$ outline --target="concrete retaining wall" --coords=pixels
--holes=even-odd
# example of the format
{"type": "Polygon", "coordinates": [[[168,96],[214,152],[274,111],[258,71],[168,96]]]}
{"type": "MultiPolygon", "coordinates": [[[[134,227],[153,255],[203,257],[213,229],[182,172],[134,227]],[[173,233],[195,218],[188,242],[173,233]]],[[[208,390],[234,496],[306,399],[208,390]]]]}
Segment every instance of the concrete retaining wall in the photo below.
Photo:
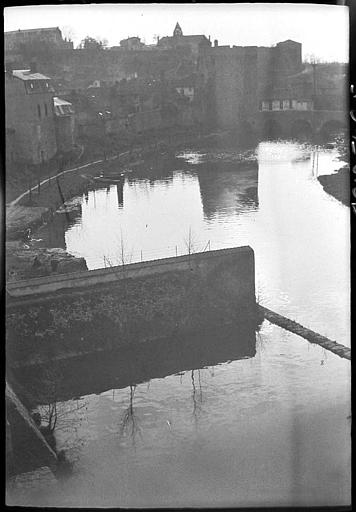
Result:
{"type": "Polygon", "coordinates": [[[254,278],[254,253],[250,247],[240,247],[123,266],[65,275],[34,279],[8,285],[7,290],[11,297],[7,301],[7,352],[9,364],[15,366],[106,350],[157,339],[171,339],[191,333],[208,331],[223,324],[229,324],[256,317],[254,278]]]}

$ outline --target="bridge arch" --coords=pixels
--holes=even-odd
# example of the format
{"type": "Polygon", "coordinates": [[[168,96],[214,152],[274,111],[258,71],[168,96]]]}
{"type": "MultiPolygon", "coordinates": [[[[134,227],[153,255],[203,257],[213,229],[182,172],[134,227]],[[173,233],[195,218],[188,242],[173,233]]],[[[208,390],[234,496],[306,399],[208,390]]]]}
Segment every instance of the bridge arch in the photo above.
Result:
{"type": "Polygon", "coordinates": [[[299,139],[309,139],[312,137],[313,133],[312,125],[311,124],[308,120],[304,119],[296,119],[298,120],[294,121],[292,125],[290,134],[292,138],[299,139]]]}
{"type": "Polygon", "coordinates": [[[346,121],[347,120],[343,121],[335,119],[331,119],[323,123],[320,128],[319,133],[323,141],[327,141],[333,139],[339,135],[346,133],[348,129],[346,121]]]}
{"type": "Polygon", "coordinates": [[[283,137],[284,133],[283,127],[282,127],[281,123],[280,123],[274,119],[269,119],[264,122],[262,135],[268,139],[275,139],[283,137]]]}

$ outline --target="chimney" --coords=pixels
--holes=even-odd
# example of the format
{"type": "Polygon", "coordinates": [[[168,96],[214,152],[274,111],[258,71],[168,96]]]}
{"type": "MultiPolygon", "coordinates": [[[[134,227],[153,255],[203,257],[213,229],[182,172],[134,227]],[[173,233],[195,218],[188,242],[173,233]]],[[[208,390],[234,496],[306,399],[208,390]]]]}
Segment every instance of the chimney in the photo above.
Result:
{"type": "Polygon", "coordinates": [[[218,47],[218,41],[216,38],[214,41],[214,47],[218,47]]]}
{"type": "Polygon", "coordinates": [[[208,39],[210,42],[211,40],[211,36],[209,34],[208,39]]]}
{"type": "Polygon", "coordinates": [[[30,69],[31,73],[37,73],[37,63],[34,61],[32,61],[30,65],[30,69]]]}

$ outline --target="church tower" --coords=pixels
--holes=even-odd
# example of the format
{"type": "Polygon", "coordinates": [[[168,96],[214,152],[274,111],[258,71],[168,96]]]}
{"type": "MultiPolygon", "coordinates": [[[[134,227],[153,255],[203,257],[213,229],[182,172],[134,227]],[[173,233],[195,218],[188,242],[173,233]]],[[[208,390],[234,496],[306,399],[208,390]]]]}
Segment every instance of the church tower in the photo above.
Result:
{"type": "Polygon", "coordinates": [[[183,33],[181,28],[178,22],[177,23],[174,30],[173,35],[175,37],[183,36],[183,33]]]}

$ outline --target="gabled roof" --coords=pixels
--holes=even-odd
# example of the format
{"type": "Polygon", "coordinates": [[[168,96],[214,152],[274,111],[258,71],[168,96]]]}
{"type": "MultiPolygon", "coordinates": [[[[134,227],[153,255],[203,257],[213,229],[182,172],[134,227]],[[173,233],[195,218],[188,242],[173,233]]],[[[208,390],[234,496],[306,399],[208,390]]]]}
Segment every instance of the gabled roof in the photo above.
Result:
{"type": "MultiPolygon", "coordinates": [[[[181,42],[190,42],[206,40],[209,41],[207,37],[204,35],[182,35],[184,36],[180,36],[178,40],[178,44],[181,42]]],[[[177,39],[173,36],[165,36],[167,37],[163,37],[159,40],[158,44],[164,41],[177,43],[177,39]]]]}
{"type": "Polygon", "coordinates": [[[39,73],[30,72],[32,71],[28,69],[26,70],[13,70],[12,75],[13,73],[13,76],[20,79],[24,81],[31,80],[31,81],[36,80],[51,80],[51,78],[39,73]]]}
{"type": "Polygon", "coordinates": [[[292,43],[294,45],[301,45],[301,43],[295,41],[290,39],[286,39],[288,40],[282,41],[277,43],[277,46],[282,44],[286,44],[286,43],[290,44],[292,43]]]}

